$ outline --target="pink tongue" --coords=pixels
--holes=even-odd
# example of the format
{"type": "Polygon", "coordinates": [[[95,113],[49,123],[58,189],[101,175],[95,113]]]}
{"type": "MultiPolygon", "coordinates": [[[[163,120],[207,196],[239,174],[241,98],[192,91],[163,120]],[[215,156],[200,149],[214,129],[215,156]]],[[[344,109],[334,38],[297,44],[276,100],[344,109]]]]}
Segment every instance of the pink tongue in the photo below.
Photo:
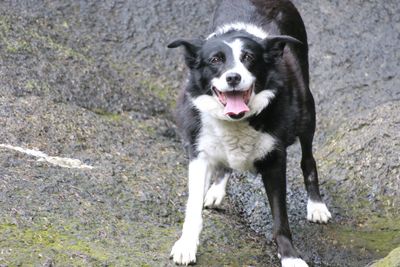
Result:
{"type": "Polygon", "coordinates": [[[237,115],[241,113],[248,112],[249,110],[248,106],[245,103],[243,97],[243,93],[226,93],[226,102],[227,102],[225,106],[224,113],[226,115],[237,115]]]}

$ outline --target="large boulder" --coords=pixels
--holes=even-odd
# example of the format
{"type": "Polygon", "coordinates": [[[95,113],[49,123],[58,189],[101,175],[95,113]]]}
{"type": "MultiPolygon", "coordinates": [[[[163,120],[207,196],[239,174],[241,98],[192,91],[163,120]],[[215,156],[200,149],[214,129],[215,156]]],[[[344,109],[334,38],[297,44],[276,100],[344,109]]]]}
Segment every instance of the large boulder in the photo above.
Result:
{"type": "MultiPolygon", "coordinates": [[[[168,259],[169,249],[179,235],[186,198],[186,159],[174,131],[171,115],[175,97],[186,75],[180,51],[165,49],[166,44],[176,38],[205,36],[216,1],[158,1],[33,1],[1,1],[0,8],[0,222],[1,247],[0,265],[173,265],[168,259]]],[[[289,150],[288,179],[289,215],[296,245],[309,262],[317,266],[363,266],[387,253],[399,243],[399,133],[399,63],[400,8],[396,0],[380,2],[363,1],[294,0],[304,19],[309,36],[310,50],[311,89],[316,99],[318,123],[315,146],[323,194],[334,216],[333,222],[325,226],[308,224],[305,219],[306,198],[299,166],[299,148],[296,144],[289,150]]],[[[271,241],[271,217],[260,179],[247,174],[236,174],[229,187],[229,200],[220,211],[205,211],[206,222],[199,252],[199,266],[238,265],[279,266],[275,248],[271,241]],[[252,231],[238,222],[244,222],[252,231]]]]}

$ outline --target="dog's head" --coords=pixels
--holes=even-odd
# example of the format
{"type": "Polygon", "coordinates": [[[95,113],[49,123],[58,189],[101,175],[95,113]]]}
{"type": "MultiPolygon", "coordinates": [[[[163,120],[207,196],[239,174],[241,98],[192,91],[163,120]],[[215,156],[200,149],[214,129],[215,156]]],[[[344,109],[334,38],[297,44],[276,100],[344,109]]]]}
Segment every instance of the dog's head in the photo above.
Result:
{"type": "Polygon", "coordinates": [[[275,88],[266,88],[270,73],[274,72],[275,64],[281,58],[286,43],[301,43],[296,39],[289,36],[281,36],[267,37],[262,40],[246,33],[233,31],[225,34],[210,37],[205,40],[193,40],[179,39],[169,44],[168,48],[185,47],[185,61],[191,72],[190,80],[189,93],[195,106],[201,111],[223,120],[240,120],[260,112],[266,107],[275,94],[275,88]]]}

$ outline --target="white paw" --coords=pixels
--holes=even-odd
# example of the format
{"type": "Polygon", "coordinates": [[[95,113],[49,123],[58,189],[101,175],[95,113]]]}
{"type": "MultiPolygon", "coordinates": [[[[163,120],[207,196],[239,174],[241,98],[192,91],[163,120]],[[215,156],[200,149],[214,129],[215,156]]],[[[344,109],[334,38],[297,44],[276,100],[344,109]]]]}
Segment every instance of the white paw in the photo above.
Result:
{"type": "Polygon", "coordinates": [[[310,200],[308,200],[307,207],[307,217],[308,221],[320,223],[327,223],[329,219],[333,218],[332,217],[331,214],[324,203],[320,202],[314,202],[310,200]]]}
{"type": "Polygon", "coordinates": [[[221,184],[216,184],[214,183],[209,189],[206,194],[204,201],[204,206],[209,208],[214,207],[220,206],[223,199],[226,194],[225,189],[225,185],[221,184]]]}
{"type": "Polygon", "coordinates": [[[198,241],[196,240],[181,237],[178,241],[176,241],[171,251],[170,256],[176,264],[183,265],[188,265],[196,262],[196,255],[198,243],[198,241]]]}
{"type": "Polygon", "coordinates": [[[281,262],[282,267],[308,267],[308,264],[306,262],[299,258],[283,258],[281,262]]]}

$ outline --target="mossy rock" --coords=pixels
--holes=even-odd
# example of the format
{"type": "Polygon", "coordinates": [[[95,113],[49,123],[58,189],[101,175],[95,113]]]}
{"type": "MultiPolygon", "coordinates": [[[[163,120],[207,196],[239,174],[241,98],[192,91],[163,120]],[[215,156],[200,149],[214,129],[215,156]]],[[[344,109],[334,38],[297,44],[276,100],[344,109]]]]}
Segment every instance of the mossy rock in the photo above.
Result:
{"type": "Polygon", "coordinates": [[[377,262],[370,266],[373,267],[399,267],[400,265],[400,247],[399,247],[390,252],[388,256],[377,262]]]}

